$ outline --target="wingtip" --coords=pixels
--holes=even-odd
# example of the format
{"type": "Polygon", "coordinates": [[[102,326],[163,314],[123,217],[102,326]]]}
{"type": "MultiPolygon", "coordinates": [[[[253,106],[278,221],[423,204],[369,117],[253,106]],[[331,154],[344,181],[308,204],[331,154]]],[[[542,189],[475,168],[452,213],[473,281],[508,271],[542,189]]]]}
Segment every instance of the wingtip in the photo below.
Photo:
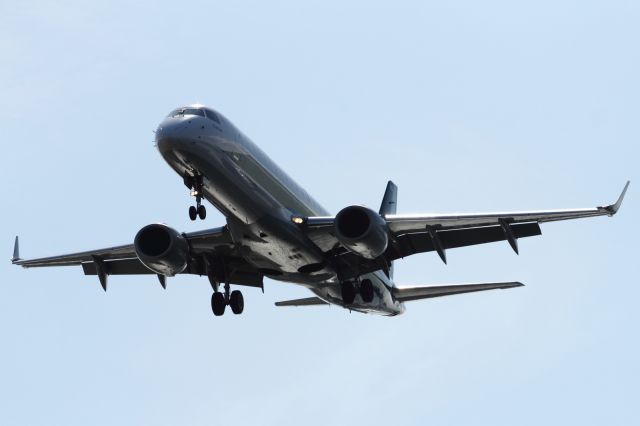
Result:
{"type": "Polygon", "coordinates": [[[616,214],[620,208],[627,191],[628,188],[630,184],[630,180],[628,180],[625,185],[623,189],[616,202],[604,208],[608,211],[608,212],[610,216],[612,216],[616,214]]]}

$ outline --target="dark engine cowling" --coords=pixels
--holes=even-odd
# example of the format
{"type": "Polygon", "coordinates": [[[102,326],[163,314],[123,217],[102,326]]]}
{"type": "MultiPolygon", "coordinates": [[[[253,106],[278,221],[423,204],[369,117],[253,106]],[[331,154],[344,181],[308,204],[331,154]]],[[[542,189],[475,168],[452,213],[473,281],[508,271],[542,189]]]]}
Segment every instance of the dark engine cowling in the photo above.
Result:
{"type": "Polygon", "coordinates": [[[143,227],[136,235],[134,241],[134,246],[137,257],[145,266],[155,273],[167,276],[173,276],[183,271],[187,265],[189,248],[188,243],[184,236],[174,229],[164,224],[153,224],[143,227]]]}
{"type": "Polygon", "coordinates": [[[368,208],[361,206],[350,206],[341,210],[335,217],[334,226],[337,238],[343,245],[353,252],[367,259],[376,259],[386,251],[388,243],[388,229],[385,221],[380,215],[368,208]]]}

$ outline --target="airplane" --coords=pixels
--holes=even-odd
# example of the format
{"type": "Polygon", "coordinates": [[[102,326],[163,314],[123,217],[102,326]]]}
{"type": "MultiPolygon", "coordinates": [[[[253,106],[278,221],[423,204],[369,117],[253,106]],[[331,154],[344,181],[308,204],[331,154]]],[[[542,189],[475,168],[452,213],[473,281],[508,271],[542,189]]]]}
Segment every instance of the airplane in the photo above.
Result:
{"type": "Polygon", "coordinates": [[[446,265],[448,249],[505,240],[518,255],[518,239],[542,234],[539,223],[604,215],[613,216],[618,212],[629,185],[628,180],[615,204],[592,208],[544,211],[453,214],[397,214],[398,187],[389,180],[378,212],[362,205],[349,205],[332,216],[272,161],[264,152],[219,112],[200,104],[176,108],[159,125],[155,133],[155,144],[162,157],[181,178],[196,202],[188,208],[191,221],[206,218],[205,199],[226,217],[226,225],[194,232],[182,233],[162,223],[152,223],[139,230],[130,244],[69,254],[26,260],[20,258],[18,236],[15,240],[12,263],[26,268],[35,267],[80,265],[85,275],[96,275],[105,293],[109,275],[155,274],[164,289],[168,278],[181,274],[206,275],[213,289],[211,305],[214,316],[223,316],[227,305],[235,315],[244,312],[243,293],[230,285],[264,288],[264,278],[298,284],[309,289],[315,295],[306,298],[277,302],[275,306],[338,305],[351,311],[392,316],[405,312],[405,302],[450,295],[523,286],[521,282],[502,282],[432,285],[396,286],[393,279],[393,261],[418,253],[435,252],[446,265]]]}

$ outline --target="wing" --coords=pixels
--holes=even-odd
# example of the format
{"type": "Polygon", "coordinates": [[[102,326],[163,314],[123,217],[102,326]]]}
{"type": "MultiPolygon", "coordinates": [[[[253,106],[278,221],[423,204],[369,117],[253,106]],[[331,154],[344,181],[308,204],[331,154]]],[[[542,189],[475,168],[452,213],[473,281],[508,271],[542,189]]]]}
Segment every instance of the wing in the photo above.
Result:
{"type": "Polygon", "coordinates": [[[504,282],[500,283],[481,283],[465,284],[443,285],[413,286],[407,287],[393,288],[393,294],[396,299],[402,302],[445,296],[474,292],[497,289],[505,289],[523,286],[521,282],[504,282]]]}
{"type": "MultiPolygon", "coordinates": [[[[519,212],[476,213],[466,214],[429,214],[407,215],[389,214],[383,215],[388,227],[390,235],[389,245],[382,258],[387,264],[396,259],[423,252],[436,251],[446,264],[446,249],[507,240],[513,249],[518,254],[518,239],[541,234],[539,223],[599,216],[614,216],[620,207],[629,185],[628,181],[615,204],[593,208],[519,212]]],[[[385,268],[385,263],[380,260],[370,261],[350,252],[339,243],[334,234],[334,217],[308,217],[304,222],[310,239],[323,250],[346,277],[385,268]]]]}
{"type": "MultiPolygon", "coordinates": [[[[229,283],[252,286],[261,287],[263,276],[237,254],[226,226],[183,234],[189,244],[189,260],[187,268],[181,273],[203,275],[207,275],[207,260],[213,259],[213,263],[220,264],[223,260],[228,272],[229,283]]],[[[32,259],[20,259],[18,237],[16,237],[12,263],[26,268],[35,267],[62,266],[82,266],[85,275],[98,275],[103,286],[106,290],[106,275],[117,275],[156,274],[139,261],[132,244],[111,247],[68,254],[32,259]]],[[[163,278],[159,277],[161,282],[164,286],[163,278]]]]}
{"type": "Polygon", "coordinates": [[[614,204],[594,208],[559,210],[519,212],[477,213],[470,214],[424,215],[389,215],[385,216],[391,232],[411,232],[412,230],[423,229],[430,227],[439,230],[456,229],[485,226],[496,226],[505,223],[510,225],[520,223],[534,222],[539,223],[599,216],[612,216],[616,214],[620,207],[629,185],[628,181],[618,199],[614,204]]]}

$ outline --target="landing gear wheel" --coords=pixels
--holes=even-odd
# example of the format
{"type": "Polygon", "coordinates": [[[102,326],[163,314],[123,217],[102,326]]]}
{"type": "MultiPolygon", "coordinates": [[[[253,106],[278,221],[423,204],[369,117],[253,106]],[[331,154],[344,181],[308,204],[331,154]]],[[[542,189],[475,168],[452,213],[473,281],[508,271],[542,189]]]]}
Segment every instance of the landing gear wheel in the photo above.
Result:
{"type": "Polygon", "coordinates": [[[373,301],[374,295],[374,290],[372,282],[368,279],[364,279],[361,283],[360,288],[360,294],[362,298],[365,303],[369,303],[373,301]]]}
{"type": "Polygon", "coordinates": [[[197,209],[197,214],[200,219],[203,220],[206,218],[206,209],[204,205],[200,205],[197,209]]]}
{"type": "Polygon", "coordinates": [[[189,216],[192,221],[195,221],[198,215],[198,212],[195,206],[190,206],[189,209],[189,216]]]}
{"type": "Polygon", "coordinates": [[[244,301],[243,296],[241,292],[237,290],[233,290],[235,291],[231,292],[229,304],[234,314],[240,314],[243,312],[244,306],[244,301]]]}
{"type": "Polygon", "coordinates": [[[347,305],[351,305],[354,301],[356,294],[355,288],[352,282],[344,282],[341,286],[341,294],[343,302],[347,305]]]}
{"type": "Polygon", "coordinates": [[[226,301],[224,296],[222,292],[214,292],[212,296],[211,303],[212,309],[215,316],[221,316],[224,314],[226,306],[226,301]]]}

